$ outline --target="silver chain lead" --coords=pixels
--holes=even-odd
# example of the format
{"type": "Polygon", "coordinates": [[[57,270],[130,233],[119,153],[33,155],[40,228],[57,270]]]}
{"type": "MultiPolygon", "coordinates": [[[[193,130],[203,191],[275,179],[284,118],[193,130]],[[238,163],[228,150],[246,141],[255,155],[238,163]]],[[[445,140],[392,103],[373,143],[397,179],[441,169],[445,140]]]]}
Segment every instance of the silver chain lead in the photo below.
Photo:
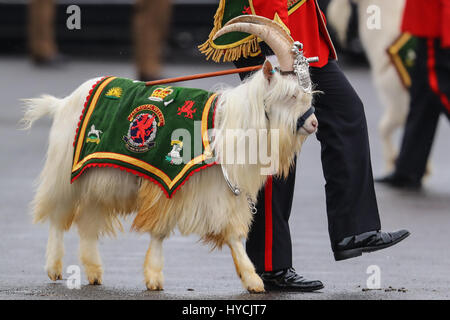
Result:
{"type": "Polygon", "coordinates": [[[319,58],[317,57],[306,58],[303,54],[303,45],[301,42],[295,41],[292,50],[295,58],[293,67],[295,75],[297,75],[300,86],[307,92],[312,92],[312,85],[310,77],[309,67],[310,63],[319,61],[319,58]]]}
{"type": "Polygon", "coordinates": [[[247,195],[247,199],[250,211],[253,214],[251,215],[256,215],[257,213],[257,209],[256,204],[249,195],[247,195]]]}

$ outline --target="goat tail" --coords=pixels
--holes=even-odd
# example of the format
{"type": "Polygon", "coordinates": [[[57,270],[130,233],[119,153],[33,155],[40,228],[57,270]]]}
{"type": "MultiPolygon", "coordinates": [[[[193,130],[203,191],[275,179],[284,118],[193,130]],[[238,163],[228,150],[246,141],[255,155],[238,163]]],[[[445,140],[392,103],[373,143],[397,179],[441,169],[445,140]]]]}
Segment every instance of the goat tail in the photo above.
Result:
{"type": "Polygon", "coordinates": [[[43,95],[38,98],[26,99],[21,100],[25,106],[24,116],[21,121],[22,127],[25,130],[30,129],[33,123],[37,120],[46,115],[54,116],[59,108],[62,100],[50,95],[43,95]]]}
{"type": "Polygon", "coordinates": [[[347,36],[349,24],[351,18],[352,10],[352,6],[350,0],[333,0],[329,3],[326,14],[328,22],[334,29],[336,31],[337,37],[341,46],[345,47],[347,42],[347,36]]]}

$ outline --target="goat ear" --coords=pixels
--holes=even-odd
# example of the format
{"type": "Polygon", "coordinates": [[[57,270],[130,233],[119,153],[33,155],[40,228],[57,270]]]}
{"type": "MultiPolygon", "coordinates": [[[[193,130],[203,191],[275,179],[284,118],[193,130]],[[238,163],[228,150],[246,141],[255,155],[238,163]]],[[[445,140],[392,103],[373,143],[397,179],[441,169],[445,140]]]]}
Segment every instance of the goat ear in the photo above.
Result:
{"type": "Polygon", "coordinates": [[[269,60],[267,60],[264,62],[263,69],[263,73],[265,78],[270,82],[271,78],[272,79],[274,72],[273,66],[269,60]]]}

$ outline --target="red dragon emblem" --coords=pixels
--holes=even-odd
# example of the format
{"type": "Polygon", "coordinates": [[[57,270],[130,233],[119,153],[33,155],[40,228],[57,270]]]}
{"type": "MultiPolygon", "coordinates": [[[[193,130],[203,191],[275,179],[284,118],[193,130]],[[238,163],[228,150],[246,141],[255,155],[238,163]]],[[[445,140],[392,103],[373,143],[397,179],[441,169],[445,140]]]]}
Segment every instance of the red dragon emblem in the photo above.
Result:
{"type": "Polygon", "coordinates": [[[126,142],[126,146],[130,151],[137,152],[144,152],[148,151],[150,147],[154,146],[154,138],[155,140],[158,125],[157,122],[157,115],[150,113],[141,113],[134,118],[131,122],[129,128],[127,136],[124,137],[124,141],[126,142]]]}
{"type": "Polygon", "coordinates": [[[149,114],[143,114],[138,117],[132,122],[131,133],[131,139],[136,142],[140,141],[141,143],[140,147],[143,147],[145,141],[148,137],[153,131],[154,129],[152,126],[153,121],[154,121],[156,116],[155,115],[151,116],[151,118],[149,114]]]}
{"type": "Polygon", "coordinates": [[[181,114],[185,113],[184,117],[187,118],[193,119],[193,114],[198,110],[193,108],[195,102],[193,101],[185,101],[184,105],[183,106],[178,108],[177,113],[178,111],[177,115],[181,115],[181,114]]]}

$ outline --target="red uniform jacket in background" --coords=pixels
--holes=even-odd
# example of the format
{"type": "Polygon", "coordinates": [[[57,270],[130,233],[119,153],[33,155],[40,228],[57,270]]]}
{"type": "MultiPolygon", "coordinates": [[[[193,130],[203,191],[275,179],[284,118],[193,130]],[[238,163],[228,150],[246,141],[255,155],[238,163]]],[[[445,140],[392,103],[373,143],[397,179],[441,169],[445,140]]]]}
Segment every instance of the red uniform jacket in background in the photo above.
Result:
{"type": "Polygon", "coordinates": [[[326,26],[326,22],[325,17],[319,7],[317,0],[307,0],[299,8],[289,13],[288,27],[294,40],[302,42],[304,45],[304,53],[306,57],[319,56],[319,62],[315,63],[311,63],[311,67],[322,67],[328,63],[329,57],[336,60],[337,56],[326,26]]]}
{"type": "Polygon", "coordinates": [[[450,47],[450,0],[407,0],[404,13],[402,27],[402,32],[408,32],[418,37],[429,38],[440,38],[443,47],[450,47]]]}
{"type": "Polygon", "coordinates": [[[289,29],[294,40],[304,43],[304,53],[306,57],[319,56],[319,62],[315,63],[311,63],[311,67],[321,67],[327,64],[329,57],[336,60],[337,56],[326,26],[325,18],[319,7],[317,0],[252,0],[256,15],[257,14],[273,20],[277,14],[280,19],[289,29]],[[288,7],[292,8],[288,11],[288,7]]]}

